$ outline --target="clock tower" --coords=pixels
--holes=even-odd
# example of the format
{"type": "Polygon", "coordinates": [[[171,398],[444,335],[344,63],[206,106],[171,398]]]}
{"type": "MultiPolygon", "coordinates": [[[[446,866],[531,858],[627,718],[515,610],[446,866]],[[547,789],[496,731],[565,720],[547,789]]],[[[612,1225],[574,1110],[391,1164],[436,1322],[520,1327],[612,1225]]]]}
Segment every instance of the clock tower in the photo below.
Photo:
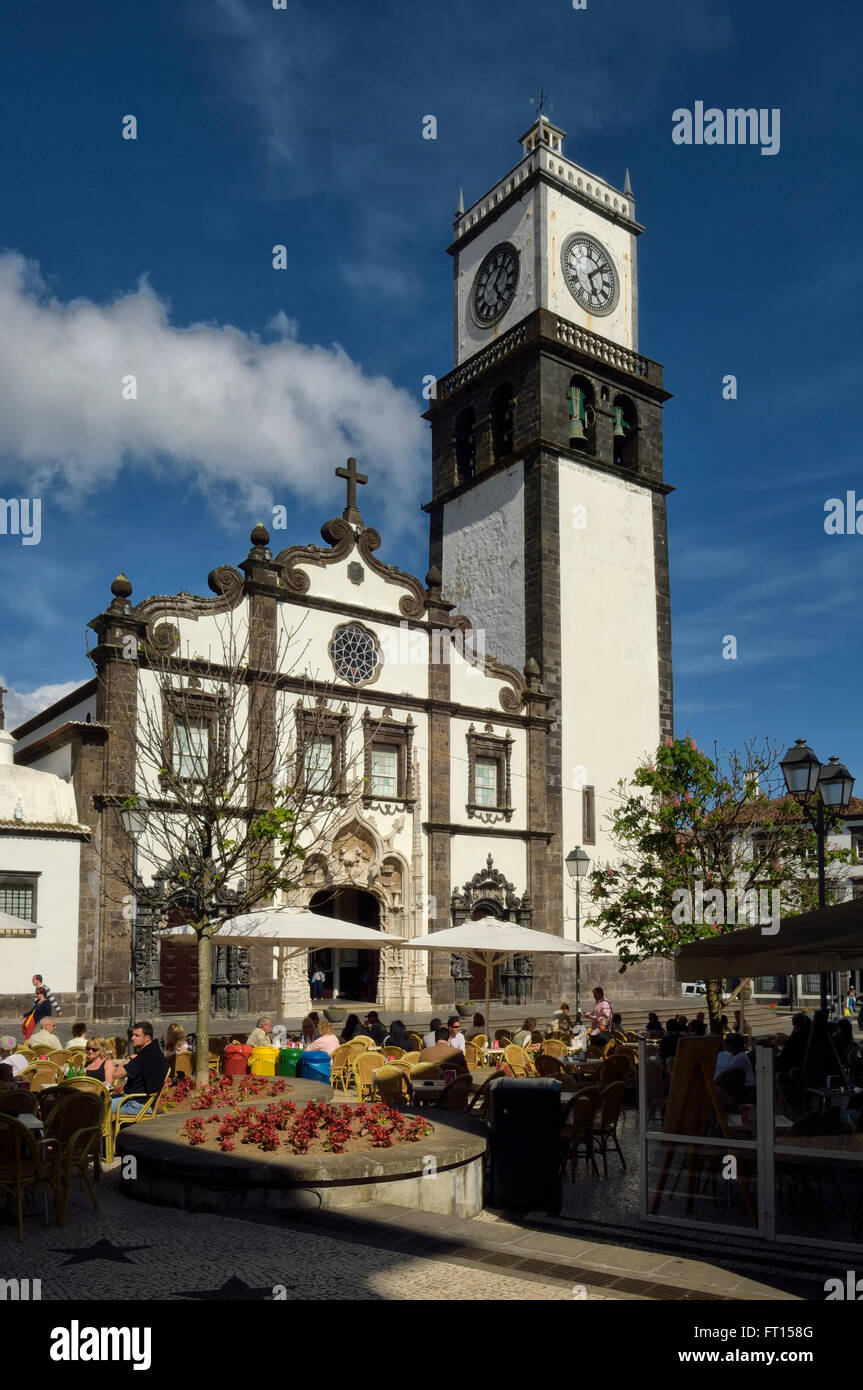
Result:
{"type": "MultiPolygon", "coordinates": [[[[622,192],[564,156],[565,132],[541,115],[521,139],[522,158],[489,192],[456,214],[451,254],[454,267],[454,370],[439,380],[430,407],[433,461],[430,562],[442,572],[444,597],[484,632],[486,652],[518,670],[533,657],[554,718],[546,771],[546,826],[530,825],[528,892],[546,911],[537,928],[574,935],[574,899],[562,860],[579,843],[594,861],[613,857],[607,829],[615,785],[672,730],[672,677],[665,485],[662,467],[663,368],[638,352],[636,244],[641,231],[627,174],[622,192]]],[[[617,995],[663,993],[645,966],[621,979],[609,959],[593,973],[617,995]]],[[[613,954],[613,945],[585,925],[581,937],[613,954]]],[[[534,963],[551,993],[555,968],[534,963]]]]}

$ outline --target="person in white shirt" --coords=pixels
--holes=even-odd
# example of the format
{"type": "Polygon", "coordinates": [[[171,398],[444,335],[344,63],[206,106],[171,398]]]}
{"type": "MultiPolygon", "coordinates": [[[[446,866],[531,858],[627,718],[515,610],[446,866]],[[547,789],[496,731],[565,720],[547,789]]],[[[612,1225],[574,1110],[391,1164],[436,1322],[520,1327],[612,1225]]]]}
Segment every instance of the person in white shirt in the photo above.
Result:
{"type": "Polygon", "coordinates": [[[741,1035],[736,1033],[729,1033],[725,1039],[724,1048],[719,1052],[714,1073],[714,1080],[718,1080],[723,1074],[731,1070],[742,1070],[744,1074],[744,1086],[749,1087],[755,1087],[756,1083],[754,1071],[749,1057],[745,1050],[745,1044],[741,1035]]]}
{"type": "Polygon", "coordinates": [[[442,1020],[438,1018],[432,1018],[430,1025],[430,1031],[423,1036],[423,1044],[424,1048],[433,1047],[436,1041],[436,1030],[442,1026],[442,1020]]]}
{"type": "Polygon", "coordinates": [[[35,1052],[48,1052],[56,1050],[62,1050],[62,1046],[54,1035],[57,1021],[52,1017],[44,1017],[41,1022],[41,1027],[39,1031],[32,1034],[27,1045],[35,1052]]]}
{"type": "Polygon", "coordinates": [[[14,1053],[4,1059],[6,1065],[10,1066],[13,1072],[16,1077],[28,1067],[31,1063],[23,1055],[14,1053]]]}
{"type": "Polygon", "coordinates": [[[461,1030],[461,1020],[456,1016],[451,1016],[447,1021],[447,1025],[449,1032],[449,1045],[458,1049],[463,1053],[465,1050],[465,1039],[461,1030]]]}

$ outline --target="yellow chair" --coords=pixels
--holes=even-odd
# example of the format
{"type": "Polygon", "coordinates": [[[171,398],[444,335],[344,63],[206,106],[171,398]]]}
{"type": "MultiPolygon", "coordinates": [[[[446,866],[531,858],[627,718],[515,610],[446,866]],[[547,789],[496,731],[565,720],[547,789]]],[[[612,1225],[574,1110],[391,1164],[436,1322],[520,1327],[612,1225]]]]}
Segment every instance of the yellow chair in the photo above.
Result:
{"type": "Polygon", "coordinates": [[[420,1062],[421,1058],[421,1050],[417,1050],[415,1051],[405,1052],[401,1058],[401,1062],[413,1065],[420,1062]]]}
{"type": "Polygon", "coordinates": [[[537,1074],[533,1067],[524,1049],[514,1044],[509,1044],[504,1049],[504,1059],[516,1077],[526,1077],[537,1074]]]}
{"type": "Polygon", "coordinates": [[[38,1091],[47,1086],[53,1086],[63,1079],[63,1068],[57,1066],[53,1063],[46,1060],[40,1060],[33,1063],[22,1071],[19,1078],[27,1081],[30,1090],[38,1091]]]}
{"type": "Polygon", "coordinates": [[[0,1092],[0,1113],[14,1115],[39,1113],[39,1095],[35,1092],[28,1091],[21,1089],[14,1089],[4,1092],[0,1092]]]}
{"type": "Polygon", "coordinates": [[[414,1050],[421,1051],[424,1046],[423,1036],[413,1032],[409,1032],[408,1035],[411,1045],[414,1050]]]}
{"type": "Polygon", "coordinates": [[[409,1073],[407,1069],[400,1067],[387,1065],[377,1069],[374,1075],[374,1091],[383,1103],[396,1107],[400,1107],[409,1103],[411,1096],[409,1073]]]}
{"type": "Polygon", "coordinates": [[[72,1169],[76,1167],[89,1192],[95,1211],[98,1207],[89,1171],[91,1163],[97,1182],[100,1176],[100,1145],[105,1110],[109,1109],[107,1091],[99,1097],[80,1089],[69,1089],[57,1087],[57,1101],[47,1110],[43,1099],[43,1116],[45,1139],[57,1143],[54,1153],[57,1181],[57,1191],[61,1205],[59,1224],[64,1224],[67,1212],[72,1169]]]}
{"type": "Polygon", "coordinates": [[[488,1039],[487,1035],[483,1033],[480,1033],[467,1040],[476,1048],[483,1052],[488,1046],[488,1039]]]}
{"type": "Polygon", "coordinates": [[[193,1076],[193,1058],[191,1052],[174,1053],[173,1059],[172,1076],[178,1076],[182,1075],[189,1076],[193,1076]]]}
{"type": "Polygon", "coordinates": [[[373,1048],[375,1047],[374,1039],[367,1035],[355,1034],[353,1038],[350,1040],[351,1044],[362,1043],[366,1049],[373,1048]]]}
{"type": "Polygon", "coordinates": [[[467,1041],[465,1045],[465,1058],[468,1068],[472,1071],[480,1065],[481,1055],[473,1042],[467,1041]]]}
{"type": "Polygon", "coordinates": [[[69,1089],[86,1091],[105,1098],[109,1098],[109,1091],[105,1084],[94,1077],[84,1075],[64,1079],[56,1089],[62,1091],[69,1089]]]}
{"type": "Polygon", "coordinates": [[[411,1080],[422,1080],[443,1079],[443,1069],[437,1064],[425,1062],[421,1062],[413,1067],[411,1071],[411,1080]]]}
{"type": "Polygon", "coordinates": [[[332,1057],[330,1084],[335,1091],[339,1086],[346,1096],[348,1085],[353,1081],[351,1054],[351,1044],[342,1044],[333,1052],[332,1057]]]}
{"type": "Polygon", "coordinates": [[[24,1057],[29,1061],[33,1061],[37,1060],[37,1053],[26,1044],[15,1048],[15,1053],[24,1057]]]}
{"type": "Polygon", "coordinates": [[[562,1041],[550,1040],[546,1040],[542,1045],[541,1051],[543,1055],[556,1058],[562,1060],[567,1056],[567,1050],[565,1045],[562,1041]]]}
{"type": "Polygon", "coordinates": [[[160,1101],[168,1085],[168,1077],[159,1092],[150,1094],[140,1093],[123,1094],[123,1100],[135,1099],[145,1102],[140,1110],[132,1114],[123,1112],[121,1107],[113,1114],[109,1108],[107,1116],[110,1138],[110,1150],[107,1155],[108,1161],[112,1160],[116,1152],[117,1143],[121,1128],[137,1124],[156,1115],[160,1101]]]}
{"type": "Polygon", "coordinates": [[[374,1072],[382,1068],[383,1064],[381,1057],[375,1053],[364,1051],[352,1059],[353,1076],[359,1102],[370,1099],[372,1093],[374,1072]]]}
{"type": "Polygon", "coordinates": [[[405,1049],[386,1043],[382,1045],[382,1054],[389,1060],[399,1060],[405,1055],[405,1049]]]}

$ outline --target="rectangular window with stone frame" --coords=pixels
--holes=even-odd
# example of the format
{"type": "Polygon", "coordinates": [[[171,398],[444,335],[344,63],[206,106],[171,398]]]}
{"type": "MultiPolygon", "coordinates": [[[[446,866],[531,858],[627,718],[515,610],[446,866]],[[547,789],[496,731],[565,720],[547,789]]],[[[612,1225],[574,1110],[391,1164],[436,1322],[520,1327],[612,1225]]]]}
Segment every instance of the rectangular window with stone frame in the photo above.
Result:
{"type": "Polygon", "coordinates": [[[412,751],[414,724],[409,714],[404,724],[393,718],[391,710],[386,708],[381,716],[375,717],[366,709],[362,719],[364,747],[364,786],[363,803],[367,807],[374,803],[400,803],[411,806],[415,802],[412,751]]]}
{"type": "Polygon", "coordinates": [[[0,912],[21,921],[21,927],[8,927],[0,930],[0,937],[36,937],[38,873],[18,873],[5,871],[0,873],[0,912]]]}
{"type": "Polygon", "coordinates": [[[331,710],[322,700],[310,707],[299,700],[295,706],[296,740],[294,778],[296,786],[321,795],[342,796],[346,795],[346,748],[349,715],[346,706],[339,710],[331,710]]]}
{"type": "Polygon", "coordinates": [[[228,711],[225,696],[191,688],[163,690],[164,764],[170,771],[170,776],[187,786],[200,786],[217,781],[226,768],[228,711]]]}
{"type": "Polygon", "coordinates": [[[582,843],[588,845],[596,845],[595,806],[595,789],[593,785],[582,787],[582,843]]]}
{"type": "Polygon", "coordinates": [[[468,770],[468,800],[466,809],[468,818],[503,820],[509,821],[513,814],[511,794],[511,753],[513,739],[508,730],[505,735],[495,735],[492,724],[487,724],[480,734],[472,724],[467,734],[468,770]]]}

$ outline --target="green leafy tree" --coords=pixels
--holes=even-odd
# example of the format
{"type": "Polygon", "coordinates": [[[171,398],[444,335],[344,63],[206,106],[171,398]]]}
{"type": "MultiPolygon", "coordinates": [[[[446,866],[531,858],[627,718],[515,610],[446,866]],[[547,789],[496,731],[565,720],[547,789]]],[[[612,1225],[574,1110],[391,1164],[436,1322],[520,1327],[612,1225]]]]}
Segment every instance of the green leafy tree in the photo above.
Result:
{"type": "MultiPolygon", "coordinates": [[[[783,918],[817,907],[816,836],[796,802],[784,794],[779,746],[768,740],[747,744],[742,751],[709,757],[687,737],[667,741],[618,788],[619,803],[612,814],[611,834],[617,852],[613,862],[600,864],[591,875],[591,895],[598,908],[594,920],[604,933],[615,938],[622,971],[649,958],[671,955],[676,947],[746,926],[773,913],[777,901],[783,918]]],[[[721,1015],[721,980],[707,980],[707,1000],[711,1023],[721,1015]]],[[[839,882],[838,864],[847,859],[847,851],[828,851],[828,891],[839,882]]]]}

